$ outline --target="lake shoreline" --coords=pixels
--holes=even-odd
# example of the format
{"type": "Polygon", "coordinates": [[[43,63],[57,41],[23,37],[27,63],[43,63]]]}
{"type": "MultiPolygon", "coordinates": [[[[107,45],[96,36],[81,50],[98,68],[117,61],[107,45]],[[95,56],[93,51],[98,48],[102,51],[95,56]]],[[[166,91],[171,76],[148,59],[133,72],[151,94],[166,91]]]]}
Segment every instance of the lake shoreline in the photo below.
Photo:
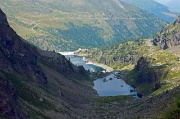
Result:
{"type": "MultiPolygon", "coordinates": [[[[83,59],[82,57],[83,61],[87,62],[87,64],[91,64],[96,66],[101,67],[107,71],[105,72],[113,72],[114,70],[114,69],[104,64],[99,63],[90,61],[88,58],[88,60],[83,56],[82,55],[83,59]]],[[[82,56],[80,55],[76,54],[78,55],[76,56],[82,56]]]]}
{"type": "Polygon", "coordinates": [[[96,66],[101,67],[107,71],[105,72],[113,72],[114,70],[114,69],[106,65],[102,64],[89,61],[88,60],[87,64],[91,64],[96,66]]]}
{"type": "Polygon", "coordinates": [[[104,64],[99,63],[91,61],[90,60],[85,58],[85,55],[79,54],[78,55],[77,51],[72,52],[74,51],[70,52],[58,52],[62,55],[66,56],[70,55],[68,56],[73,55],[74,55],[82,57],[82,59],[85,63],[86,61],[86,64],[91,64],[95,66],[100,67],[106,70],[106,72],[113,72],[114,70],[114,69],[104,64]]]}

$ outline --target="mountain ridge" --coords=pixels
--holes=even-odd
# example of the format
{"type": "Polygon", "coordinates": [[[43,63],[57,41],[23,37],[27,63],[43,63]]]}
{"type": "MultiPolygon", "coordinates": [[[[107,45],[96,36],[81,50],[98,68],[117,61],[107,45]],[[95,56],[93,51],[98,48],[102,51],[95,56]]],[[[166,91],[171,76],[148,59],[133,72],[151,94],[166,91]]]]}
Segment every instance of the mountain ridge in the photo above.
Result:
{"type": "Polygon", "coordinates": [[[165,5],[175,10],[180,12],[180,6],[179,8],[180,0],[172,0],[167,3],[165,5]]]}

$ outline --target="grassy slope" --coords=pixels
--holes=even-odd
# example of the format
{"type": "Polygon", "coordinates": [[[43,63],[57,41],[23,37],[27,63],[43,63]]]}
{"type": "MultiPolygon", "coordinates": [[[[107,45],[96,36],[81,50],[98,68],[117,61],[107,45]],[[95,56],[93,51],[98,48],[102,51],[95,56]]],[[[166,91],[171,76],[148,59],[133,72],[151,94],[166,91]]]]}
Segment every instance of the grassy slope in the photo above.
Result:
{"type": "Polygon", "coordinates": [[[19,35],[43,49],[53,50],[74,50],[80,47],[93,47],[102,46],[114,43],[131,38],[137,37],[141,35],[148,37],[152,35],[157,32],[164,22],[156,17],[143,11],[131,6],[125,4],[121,4],[129,11],[127,12],[112,1],[98,1],[90,0],[92,1],[81,0],[77,2],[73,2],[70,0],[64,2],[55,0],[50,2],[46,0],[33,2],[32,0],[22,0],[21,2],[17,0],[14,1],[10,0],[1,0],[1,8],[7,13],[8,19],[11,25],[16,31],[19,35]],[[155,19],[157,21],[150,22],[155,19]],[[112,12],[107,9],[112,9],[112,12]],[[147,34],[146,30],[150,31],[147,34]],[[140,18],[147,18],[145,19],[138,19],[140,18]],[[136,19],[130,19],[134,17],[136,19]],[[146,27],[148,26],[154,26],[152,27],[146,27]],[[104,3],[101,5],[100,3],[104,3]]]}
{"type": "Polygon", "coordinates": [[[150,50],[156,50],[149,46],[149,43],[151,42],[144,40],[137,40],[133,41],[130,41],[119,44],[114,45],[112,46],[101,48],[95,48],[86,50],[82,50],[78,52],[81,55],[86,55],[86,58],[95,62],[102,63],[112,67],[115,69],[121,69],[129,66],[134,65],[139,58],[141,56],[146,52],[150,52],[150,50]]]}

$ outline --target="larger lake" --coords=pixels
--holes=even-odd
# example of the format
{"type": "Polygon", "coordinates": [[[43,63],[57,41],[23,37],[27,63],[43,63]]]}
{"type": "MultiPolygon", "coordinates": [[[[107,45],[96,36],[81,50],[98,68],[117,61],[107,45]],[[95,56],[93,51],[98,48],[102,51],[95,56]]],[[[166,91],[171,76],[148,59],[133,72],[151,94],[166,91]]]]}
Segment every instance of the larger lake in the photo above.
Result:
{"type": "Polygon", "coordinates": [[[133,87],[125,83],[122,79],[116,78],[115,74],[111,74],[107,76],[106,77],[100,78],[94,81],[94,87],[93,87],[97,92],[100,96],[111,96],[126,95],[133,95],[133,97],[138,98],[137,95],[137,93],[133,87]]]}

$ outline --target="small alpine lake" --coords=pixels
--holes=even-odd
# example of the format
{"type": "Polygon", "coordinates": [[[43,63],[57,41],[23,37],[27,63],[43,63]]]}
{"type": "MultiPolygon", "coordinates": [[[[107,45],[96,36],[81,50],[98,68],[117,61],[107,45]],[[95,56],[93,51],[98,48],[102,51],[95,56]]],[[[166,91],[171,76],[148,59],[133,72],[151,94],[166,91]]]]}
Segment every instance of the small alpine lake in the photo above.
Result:
{"type": "Polygon", "coordinates": [[[99,95],[100,96],[111,96],[126,95],[133,95],[133,97],[138,98],[137,93],[133,87],[127,84],[121,79],[116,77],[115,74],[111,74],[107,76],[102,78],[97,79],[94,81],[94,85],[93,89],[95,89],[99,95]]]}

